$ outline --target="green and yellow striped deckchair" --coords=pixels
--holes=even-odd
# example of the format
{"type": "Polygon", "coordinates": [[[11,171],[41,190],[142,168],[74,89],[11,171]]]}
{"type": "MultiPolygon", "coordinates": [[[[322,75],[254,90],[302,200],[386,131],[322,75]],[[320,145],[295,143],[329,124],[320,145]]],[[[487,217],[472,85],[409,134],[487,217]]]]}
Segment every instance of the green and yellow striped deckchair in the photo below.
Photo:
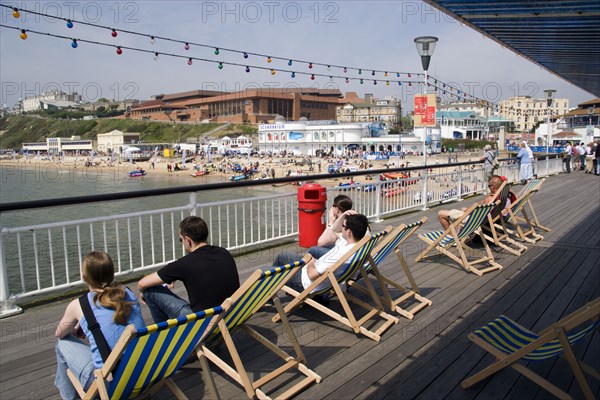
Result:
{"type": "Polygon", "coordinates": [[[209,333],[220,319],[223,308],[219,306],[214,308],[151,325],[138,330],[132,325],[128,326],[115,346],[102,368],[94,372],[95,380],[86,392],[76,376],[69,370],[67,372],[72,382],[82,399],[94,399],[99,394],[101,399],[129,399],[144,395],[150,396],[166,384],[178,399],[188,399],[171,378],[181,367],[191,354],[196,351],[201,363],[204,378],[213,398],[219,398],[207,361],[197,348],[205,335],[209,333]],[[112,374],[110,382],[106,379],[112,374]]]}
{"type": "Polygon", "coordinates": [[[432,231],[420,234],[418,237],[429,245],[416,259],[417,262],[423,259],[432,249],[436,249],[441,253],[446,255],[461,265],[466,271],[474,273],[479,276],[491,271],[502,269],[502,266],[496,262],[481,229],[483,223],[487,221],[488,215],[494,207],[498,206],[498,201],[481,205],[475,204],[465,211],[464,215],[452,223],[446,231],[442,230],[432,231]],[[485,248],[485,255],[478,259],[471,261],[470,262],[464,250],[474,251],[464,243],[468,239],[476,233],[480,236],[485,248]],[[475,264],[486,263],[490,265],[485,268],[477,268],[475,264]],[[452,253],[455,244],[457,254],[452,253]]]}
{"type": "Polygon", "coordinates": [[[571,367],[581,387],[586,399],[594,399],[595,397],[585,377],[584,372],[600,380],[600,372],[577,360],[571,347],[595,330],[600,330],[600,298],[598,298],[539,333],[536,334],[521,326],[507,317],[501,316],[483,327],[470,334],[469,339],[496,357],[497,361],[478,373],[464,380],[461,384],[462,388],[467,388],[508,366],[514,369],[559,398],[571,398],[568,394],[518,362],[519,360],[530,361],[541,361],[563,355],[571,367]]]}
{"type": "Polygon", "coordinates": [[[285,283],[307,263],[313,258],[309,254],[302,259],[290,264],[264,271],[256,270],[227,301],[230,305],[224,305],[223,317],[218,326],[203,343],[202,350],[206,357],[245,389],[248,398],[269,398],[260,387],[294,368],[306,377],[283,393],[277,395],[278,398],[290,398],[314,382],[319,383],[321,378],[305,365],[306,360],[294,333],[290,326],[279,300],[275,295],[285,283]],[[283,365],[252,382],[237,350],[232,334],[239,328],[285,361],[283,365]],[[287,336],[297,355],[293,357],[285,352],[254,329],[245,323],[272,298],[280,316],[283,321],[287,336]],[[208,347],[224,341],[235,366],[230,366],[208,347]]]}
{"type": "MultiPolygon", "coordinates": [[[[393,228],[387,227],[384,231],[371,235],[367,235],[323,274],[301,293],[287,286],[283,286],[282,290],[293,298],[284,308],[284,312],[288,314],[302,304],[307,304],[349,327],[356,333],[360,333],[376,341],[380,340],[383,333],[394,324],[400,322],[397,318],[385,312],[382,304],[373,286],[368,279],[364,266],[367,262],[373,249],[381,238],[388,234],[393,228]],[[345,292],[341,285],[345,283],[350,279],[355,277],[360,273],[364,279],[371,299],[375,302],[374,306],[345,292]],[[315,295],[329,293],[332,289],[341,303],[345,316],[325,306],[312,299],[315,295]],[[376,316],[384,320],[381,326],[375,331],[369,329],[363,325],[376,316]],[[367,311],[363,317],[357,318],[349,305],[348,299],[367,311]],[[327,287],[317,291],[313,290],[324,283],[328,283],[327,287]]],[[[277,314],[273,319],[274,323],[280,319],[277,314]]]]}
{"type": "MultiPolygon", "coordinates": [[[[534,244],[538,241],[543,239],[543,236],[539,235],[535,230],[536,224],[529,216],[525,208],[526,204],[530,204],[531,197],[537,192],[537,188],[542,184],[536,185],[533,182],[538,180],[531,180],[519,194],[515,202],[508,207],[508,216],[505,221],[509,222],[515,227],[517,236],[523,241],[534,244]],[[524,230],[520,223],[525,223],[526,227],[524,230]],[[520,212],[522,216],[518,216],[520,212]]],[[[507,233],[514,234],[515,232],[507,228],[507,233]]]]}
{"type": "MultiPolygon", "coordinates": [[[[382,240],[372,252],[372,256],[365,266],[365,270],[368,274],[372,274],[376,277],[383,296],[379,296],[381,301],[390,309],[409,319],[413,319],[415,314],[422,309],[432,304],[430,300],[420,295],[420,291],[415,281],[401,252],[400,247],[404,242],[426,222],[428,218],[424,217],[422,219],[414,223],[407,225],[403,224],[396,228],[382,240]],[[383,275],[378,267],[382,262],[392,251],[396,254],[399,262],[411,286],[411,290],[383,275]],[[389,290],[388,285],[403,292],[400,297],[393,299],[389,290]],[[415,303],[410,308],[405,310],[407,302],[415,303]]],[[[358,280],[350,280],[348,285],[359,290],[364,293],[368,293],[366,288],[360,284],[358,280]]]]}
{"type": "MultiPolygon", "coordinates": [[[[531,200],[532,200],[533,195],[526,201],[526,206],[528,207],[531,214],[531,218],[529,218],[529,221],[533,227],[537,228],[550,233],[551,229],[547,227],[542,225],[539,221],[531,200]]],[[[533,190],[534,194],[539,192],[540,189],[546,178],[542,179],[532,179],[521,191],[517,197],[521,196],[521,193],[525,193],[528,191],[533,190]]],[[[517,220],[524,221],[525,219],[517,215],[517,220]]],[[[525,210],[525,208],[522,209],[525,210]]]]}
{"type": "Polygon", "coordinates": [[[484,234],[486,239],[495,245],[513,254],[518,256],[528,249],[527,247],[517,242],[510,237],[509,232],[505,225],[504,218],[502,211],[506,208],[506,204],[508,199],[510,190],[512,185],[505,181],[496,193],[494,200],[498,200],[499,202],[498,206],[494,207],[488,216],[488,222],[483,224],[484,234]],[[490,235],[484,233],[489,231],[490,235]]]}

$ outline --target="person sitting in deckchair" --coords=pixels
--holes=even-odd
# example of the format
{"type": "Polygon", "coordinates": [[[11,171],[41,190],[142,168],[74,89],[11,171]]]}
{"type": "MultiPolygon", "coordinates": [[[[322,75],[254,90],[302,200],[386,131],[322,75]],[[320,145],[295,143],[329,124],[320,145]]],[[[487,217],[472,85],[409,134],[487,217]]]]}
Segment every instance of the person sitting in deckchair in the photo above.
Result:
{"type": "MultiPolygon", "coordinates": [[[[287,285],[295,290],[301,292],[310,286],[312,282],[325,272],[327,269],[333,265],[352,248],[358,242],[364,237],[368,227],[368,221],[367,217],[361,214],[351,214],[347,212],[341,215],[343,219],[341,236],[336,242],[335,246],[328,252],[318,259],[313,259],[306,265],[288,281],[287,285]]],[[[273,264],[277,266],[288,264],[298,259],[298,256],[291,253],[285,252],[278,255],[273,264]]],[[[327,287],[328,283],[324,282],[323,286],[317,286],[312,292],[317,292],[327,287]]],[[[342,269],[338,269],[342,272],[342,269]]]]}
{"type": "MultiPolygon", "coordinates": [[[[438,219],[443,229],[447,230],[452,223],[462,216],[467,209],[468,208],[464,207],[459,210],[455,209],[449,210],[442,210],[438,212],[438,219]]],[[[488,183],[488,187],[490,192],[481,202],[477,203],[481,205],[490,203],[494,199],[496,192],[500,187],[502,185],[503,181],[500,176],[494,175],[490,179],[488,183]]]]}

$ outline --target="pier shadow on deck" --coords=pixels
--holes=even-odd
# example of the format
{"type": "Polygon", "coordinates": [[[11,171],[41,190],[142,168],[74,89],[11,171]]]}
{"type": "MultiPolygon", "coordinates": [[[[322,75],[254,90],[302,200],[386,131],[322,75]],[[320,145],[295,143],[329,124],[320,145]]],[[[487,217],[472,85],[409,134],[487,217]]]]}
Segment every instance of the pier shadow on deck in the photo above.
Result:
{"type": "MultiPolygon", "coordinates": [[[[291,315],[290,320],[307,357],[309,366],[323,378],[322,382],[307,389],[297,398],[367,398],[371,399],[398,398],[414,399],[466,398],[553,398],[550,394],[509,368],[467,390],[460,388],[460,382],[490,363],[493,359],[467,340],[467,334],[503,313],[533,331],[539,331],[600,295],[600,178],[575,172],[549,178],[533,200],[540,221],[553,229],[520,257],[493,248],[497,260],[504,268],[479,277],[464,271],[449,258],[435,255],[418,264],[413,259],[425,247],[415,234],[402,249],[411,270],[424,295],[434,304],[424,309],[411,321],[404,318],[385,333],[379,343],[353,333],[347,328],[312,309],[302,308],[291,315]]],[[[52,384],[55,372],[54,331],[68,301],[58,302],[26,310],[24,314],[0,321],[0,398],[57,398],[58,393],[52,384]]],[[[534,364],[531,368],[577,399],[583,396],[565,360],[560,359],[534,364]]],[[[274,358],[250,341],[238,341],[244,343],[238,348],[249,370],[259,374],[268,370],[274,358]]],[[[178,384],[190,399],[202,398],[205,391],[198,362],[185,367],[177,377],[178,384]]],[[[282,332],[281,326],[270,321],[275,309],[267,307],[250,321],[253,326],[287,350],[291,347],[282,332]]],[[[282,248],[275,248],[235,258],[244,280],[257,265],[267,265],[282,248]]],[[[435,207],[427,211],[399,216],[373,225],[373,230],[389,225],[414,222],[424,214],[430,219],[420,231],[439,229],[436,214],[441,208],[435,207]]],[[[575,346],[576,354],[595,368],[600,368],[600,337],[597,333],[575,346]]],[[[246,398],[241,387],[229,381],[216,367],[212,369],[222,398],[246,398]]],[[[382,270],[393,278],[405,281],[395,257],[389,256],[384,262],[382,270]]],[[[476,199],[468,199],[458,204],[452,203],[440,207],[455,208],[472,204],[476,199]]],[[[600,383],[589,379],[596,397],[600,394],[600,383]]],[[[170,392],[162,389],[157,398],[171,398],[170,392]]],[[[295,243],[284,246],[288,250],[298,249],[295,243]]],[[[146,320],[150,321],[147,309],[143,307],[146,320]]],[[[279,379],[272,386],[284,383],[279,379]]]]}

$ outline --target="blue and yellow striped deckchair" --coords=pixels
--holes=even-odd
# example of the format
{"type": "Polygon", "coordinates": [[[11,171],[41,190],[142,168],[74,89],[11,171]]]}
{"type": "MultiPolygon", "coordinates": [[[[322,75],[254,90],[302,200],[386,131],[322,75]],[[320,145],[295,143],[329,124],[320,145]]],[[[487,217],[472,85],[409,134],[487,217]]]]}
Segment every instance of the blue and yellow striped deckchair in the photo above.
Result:
{"type": "MultiPolygon", "coordinates": [[[[365,271],[369,274],[373,274],[377,279],[380,288],[383,294],[380,299],[390,310],[395,311],[401,315],[409,319],[413,319],[415,314],[422,309],[432,304],[430,300],[420,295],[419,289],[400,250],[400,246],[428,220],[425,216],[422,219],[414,223],[407,225],[403,224],[396,228],[382,240],[372,252],[372,258],[365,265],[365,271]],[[411,286],[411,290],[383,275],[378,267],[383,261],[392,251],[396,254],[399,262],[411,286]],[[389,290],[388,285],[403,292],[400,297],[393,299],[389,290]],[[400,306],[406,307],[407,302],[414,303],[409,310],[400,306]]],[[[368,292],[364,286],[360,285],[358,280],[350,280],[348,285],[359,290],[364,293],[368,292]]]]}
{"type": "Polygon", "coordinates": [[[214,308],[151,325],[138,330],[132,325],[128,326],[115,346],[102,368],[94,372],[95,380],[86,393],[77,378],[69,369],[67,372],[72,382],[82,399],[94,399],[99,394],[101,399],[129,399],[144,395],[150,396],[166,384],[178,399],[188,399],[171,378],[177,372],[192,353],[196,351],[201,363],[204,378],[213,398],[219,398],[218,393],[211,374],[209,366],[201,352],[197,348],[205,335],[209,333],[221,318],[223,308],[219,306],[214,308]],[[106,379],[112,374],[112,378],[109,383],[106,379]]]}
{"type": "Polygon", "coordinates": [[[498,205],[498,201],[480,205],[476,204],[470,207],[462,216],[449,226],[446,231],[442,230],[432,231],[420,234],[418,237],[430,245],[416,258],[417,262],[423,259],[434,248],[451,258],[462,266],[466,271],[474,273],[479,276],[491,271],[502,269],[501,265],[495,262],[493,255],[483,234],[481,228],[492,208],[498,205]],[[474,251],[466,245],[465,241],[475,234],[480,236],[485,248],[486,255],[470,262],[464,250],[474,251]],[[478,268],[474,265],[487,262],[489,266],[485,268],[478,268]],[[457,255],[451,251],[456,243],[456,247],[457,255]]]}
{"type": "Polygon", "coordinates": [[[527,247],[517,242],[510,237],[509,232],[505,225],[503,211],[505,209],[509,194],[512,185],[505,181],[496,193],[494,200],[498,200],[499,202],[498,206],[494,207],[488,216],[488,222],[483,224],[484,235],[487,240],[494,243],[497,246],[513,254],[518,256],[528,249],[527,247]],[[487,230],[491,234],[489,235],[485,234],[487,230]]]}
{"type": "Polygon", "coordinates": [[[573,345],[595,330],[600,331],[600,298],[598,298],[537,334],[533,333],[505,316],[501,316],[473,333],[469,334],[469,339],[488,352],[495,356],[497,360],[493,364],[476,374],[464,380],[461,384],[462,388],[467,388],[508,366],[514,369],[559,398],[571,398],[568,394],[518,362],[519,360],[530,361],[541,361],[563,355],[571,367],[586,399],[594,399],[595,397],[585,377],[584,372],[600,380],[600,372],[589,366],[577,360],[571,347],[573,345]]]}
{"type": "Polygon", "coordinates": [[[265,271],[256,270],[227,301],[230,305],[224,306],[223,319],[219,322],[218,326],[203,343],[202,350],[205,356],[229,376],[243,387],[249,398],[269,398],[260,388],[264,385],[293,368],[297,370],[306,377],[281,394],[277,394],[277,398],[289,398],[314,382],[319,383],[322,378],[305,365],[306,359],[284,313],[279,298],[274,298],[274,303],[283,321],[287,336],[297,355],[293,357],[285,352],[254,329],[245,324],[267,301],[273,298],[283,285],[303,266],[313,258],[308,254],[302,259],[290,264],[265,271]],[[284,365],[277,368],[253,382],[251,381],[237,350],[232,335],[239,328],[243,329],[248,335],[263,345],[285,361],[284,365]],[[235,366],[231,366],[209,348],[213,345],[224,341],[235,366]]]}
{"type": "MultiPolygon", "coordinates": [[[[356,333],[361,333],[375,341],[379,341],[383,333],[394,324],[400,322],[397,318],[385,312],[382,304],[373,286],[368,279],[364,266],[367,262],[373,249],[381,238],[389,233],[392,228],[388,227],[384,230],[371,236],[367,235],[323,274],[301,293],[287,286],[283,286],[282,290],[294,298],[284,307],[284,312],[288,314],[301,304],[306,304],[311,306],[349,327],[356,333]],[[368,289],[371,299],[375,302],[374,306],[359,299],[344,291],[340,285],[355,277],[358,273],[362,274],[368,289]],[[326,294],[332,290],[341,303],[345,316],[315,301],[312,297],[319,294],[326,294]],[[363,325],[376,316],[384,320],[380,327],[373,332],[363,325]],[[357,318],[349,305],[348,299],[367,311],[363,317],[357,318]],[[312,291],[327,281],[328,286],[318,291],[312,291]]],[[[273,319],[274,323],[280,319],[277,314],[273,319]]]]}
{"type": "MultiPolygon", "coordinates": [[[[523,241],[534,244],[538,241],[544,238],[536,232],[535,227],[536,227],[535,223],[529,216],[525,208],[526,205],[530,203],[531,198],[537,191],[541,183],[537,185],[534,184],[536,180],[531,180],[519,194],[515,202],[510,205],[507,210],[509,216],[505,219],[515,227],[518,237],[523,241]],[[527,225],[525,231],[520,224],[524,222],[527,225]],[[520,212],[522,216],[518,216],[520,212]]],[[[507,230],[508,233],[514,234],[514,231],[507,230]]]]}

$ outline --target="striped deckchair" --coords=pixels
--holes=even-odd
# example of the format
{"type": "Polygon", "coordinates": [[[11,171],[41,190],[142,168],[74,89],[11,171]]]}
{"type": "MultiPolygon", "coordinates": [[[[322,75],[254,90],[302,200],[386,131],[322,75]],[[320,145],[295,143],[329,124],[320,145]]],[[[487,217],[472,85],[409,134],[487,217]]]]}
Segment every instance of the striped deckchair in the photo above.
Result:
{"type": "MultiPolygon", "coordinates": [[[[526,206],[528,207],[531,214],[530,223],[535,227],[547,232],[551,232],[551,229],[541,224],[539,221],[530,197],[527,202],[526,206]]],[[[521,193],[525,193],[527,191],[532,190],[536,191],[533,193],[538,193],[541,187],[545,180],[545,179],[532,179],[521,191],[521,193]]],[[[524,220],[520,218],[522,217],[517,216],[517,220],[524,220]]]]}
{"type": "Polygon", "coordinates": [[[306,359],[292,330],[278,298],[273,300],[277,310],[284,323],[285,332],[298,357],[293,357],[285,352],[246,323],[265,303],[275,296],[282,286],[312,258],[309,254],[302,259],[290,264],[265,271],[256,270],[227,301],[231,304],[224,306],[223,319],[219,322],[218,326],[203,343],[202,350],[206,357],[230,377],[243,387],[249,398],[269,398],[261,387],[291,369],[296,368],[305,378],[281,394],[277,394],[277,398],[290,398],[314,382],[320,383],[321,378],[305,365],[306,359]],[[232,334],[239,328],[285,361],[283,365],[252,382],[237,350],[232,334]],[[224,341],[234,365],[230,366],[209,348],[224,341]]]}
{"type": "Polygon", "coordinates": [[[102,368],[94,371],[94,382],[86,392],[76,376],[69,369],[67,373],[78,393],[82,399],[94,399],[99,394],[101,399],[126,399],[142,396],[151,396],[165,384],[178,399],[188,399],[171,378],[181,367],[191,354],[196,351],[201,364],[204,378],[213,398],[219,397],[209,366],[201,352],[197,348],[203,339],[221,318],[222,308],[221,306],[151,325],[138,330],[132,325],[128,326],[115,346],[102,368]],[[112,373],[112,380],[107,381],[112,373]]]}
{"type": "Polygon", "coordinates": [[[446,255],[461,265],[466,271],[475,273],[476,275],[481,276],[485,273],[499,269],[503,269],[501,265],[495,262],[493,255],[482,232],[481,227],[493,207],[497,206],[499,202],[495,202],[481,205],[475,204],[465,211],[464,215],[450,225],[446,231],[442,230],[432,231],[420,234],[418,237],[430,245],[416,258],[416,262],[422,260],[432,249],[436,249],[441,253],[446,255]],[[464,250],[474,251],[464,243],[474,234],[478,234],[480,236],[485,248],[486,255],[470,262],[464,250]],[[490,265],[485,268],[477,268],[475,264],[486,263],[490,265]],[[455,244],[457,254],[452,253],[455,244]]]}
{"type": "MultiPolygon", "coordinates": [[[[366,272],[375,276],[377,280],[383,296],[380,296],[380,300],[391,310],[396,312],[405,317],[412,320],[417,312],[433,303],[430,300],[420,295],[420,291],[415,281],[401,252],[400,247],[407,239],[427,221],[427,217],[423,217],[422,219],[414,223],[407,225],[403,224],[396,228],[382,240],[372,252],[372,256],[369,261],[364,267],[366,272]],[[396,254],[399,262],[411,286],[411,290],[383,275],[378,267],[382,262],[392,251],[396,254]],[[388,285],[402,292],[402,295],[395,299],[393,299],[389,290],[388,285]],[[408,302],[412,303],[411,309],[406,309],[401,306],[407,307],[408,302]]],[[[349,280],[348,285],[364,293],[368,293],[368,289],[361,285],[358,280],[349,280]]]]}
{"type": "Polygon", "coordinates": [[[462,388],[467,388],[509,366],[525,376],[543,388],[559,398],[572,398],[568,394],[517,361],[522,360],[532,362],[546,360],[562,355],[568,362],[583,392],[586,399],[594,399],[595,397],[585,377],[584,372],[600,380],[600,372],[589,366],[577,360],[571,346],[576,343],[595,330],[600,331],[600,297],[569,315],[537,334],[532,332],[506,317],[501,316],[473,333],[469,334],[469,339],[488,352],[495,356],[497,360],[493,364],[476,374],[464,380],[461,384],[462,388]]]}
{"type": "MultiPolygon", "coordinates": [[[[530,199],[537,191],[537,186],[532,184],[533,181],[528,183],[524,189],[517,196],[517,200],[507,208],[508,216],[505,221],[507,221],[513,225],[516,231],[518,238],[523,241],[534,244],[538,241],[544,238],[535,231],[536,224],[529,216],[525,208],[525,205],[530,204],[530,199]],[[521,223],[526,223],[524,228],[521,223]],[[518,216],[520,212],[522,216],[518,216]]],[[[513,234],[516,232],[507,228],[506,233],[513,234]]]]}
{"type": "MultiPolygon", "coordinates": [[[[363,239],[356,243],[352,249],[326,271],[301,293],[287,286],[283,286],[282,290],[293,298],[284,308],[286,315],[302,304],[307,304],[352,329],[356,334],[360,333],[376,341],[380,340],[383,333],[394,324],[399,322],[398,318],[386,313],[380,300],[364,269],[364,265],[368,260],[371,252],[381,238],[388,234],[393,229],[389,225],[384,231],[371,235],[366,235],[363,239]],[[345,292],[340,286],[352,278],[356,277],[358,273],[362,274],[368,289],[370,297],[374,302],[374,306],[345,292]],[[315,301],[312,296],[328,294],[332,289],[342,306],[344,316],[334,310],[315,301]],[[376,316],[384,320],[377,330],[369,330],[364,324],[376,316]],[[361,318],[357,318],[353,312],[348,301],[352,302],[367,311],[361,318]],[[325,281],[329,286],[318,291],[312,292],[325,281]]],[[[280,319],[277,314],[273,319],[274,323],[280,319]]]]}
{"type": "Polygon", "coordinates": [[[485,238],[496,246],[500,247],[509,252],[518,256],[528,249],[527,247],[517,242],[510,237],[509,232],[505,224],[502,212],[505,209],[509,194],[512,185],[505,181],[498,190],[494,199],[499,201],[498,206],[494,207],[487,218],[489,220],[482,226],[485,238]],[[490,235],[484,233],[489,231],[490,235]]]}

